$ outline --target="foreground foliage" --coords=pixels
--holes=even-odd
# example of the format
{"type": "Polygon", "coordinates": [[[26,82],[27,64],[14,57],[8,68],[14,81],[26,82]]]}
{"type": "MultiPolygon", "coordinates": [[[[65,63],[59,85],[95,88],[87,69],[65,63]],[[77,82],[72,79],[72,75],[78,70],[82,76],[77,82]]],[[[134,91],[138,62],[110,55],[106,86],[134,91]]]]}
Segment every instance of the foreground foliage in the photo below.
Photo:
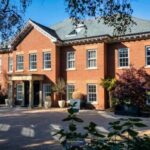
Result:
{"type": "Polygon", "coordinates": [[[147,135],[142,136],[144,137],[140,137],[138,133],[135,129],[135,127],[139,128],[143,127],[147,127],[144,125],[140,119],[136,118],[120,119],[114,122],[110,123],[109,122],[110,129],[109,133],[105,133],[105,134],[99,130],[99,128],[97,124],[93,122],[91,122],[85,127],[84,128],[84,132],[81,133],[78,128],[80,123],[84,123],[82,119],[77,117],[76,112],[77,114],[77,110],[74,109],[75,103],[68,109],[68,116],[62,121],[68,122],[68,126],[67,130],[63,129],[60,130],[52,136],[60,135],[59,136],[59,140],[64,148],[64,149],[69,150],[142,150],[140,149],[149,150],[150,148],[150,137],[147,135]]]}

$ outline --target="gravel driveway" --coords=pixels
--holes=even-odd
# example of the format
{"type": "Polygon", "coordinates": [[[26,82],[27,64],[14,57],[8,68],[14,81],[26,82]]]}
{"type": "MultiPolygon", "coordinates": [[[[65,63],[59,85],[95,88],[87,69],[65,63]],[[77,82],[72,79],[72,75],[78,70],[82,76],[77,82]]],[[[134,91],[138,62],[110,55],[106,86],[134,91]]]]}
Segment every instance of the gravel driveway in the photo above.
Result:
{"type": "MultiPolygon", "coordinates": [[[[51,134],[54,130],[54,128],[62,127],[66,128],[66,124],[65,123],[61,121],[67,114],[65,109],[57,109],[53,108],[49,110],[30,110],[22,108],[11,108],[13,109],[8,108],[0,107],[0,150],[54,150],[61,150],[62,148],[58,142],[51,136],[51,134]]],[[[120,117],[116,116],[109,112],[90,110],[81,110],[79,114],[81,118],[84,118],[84,124],[86,124],[91,121],[93,121],[99,124],[100,128],[103,132],[107,132],[108,126],[109,121],[114,121],[120,117]]],[[[150,118],[143,118],[144,122],[149,126],[143,130],[147,132],[149,132],[150,126],[150,118]]],[[[80,126],[79,129],[82,133],[82,129],[80,126]]]]}

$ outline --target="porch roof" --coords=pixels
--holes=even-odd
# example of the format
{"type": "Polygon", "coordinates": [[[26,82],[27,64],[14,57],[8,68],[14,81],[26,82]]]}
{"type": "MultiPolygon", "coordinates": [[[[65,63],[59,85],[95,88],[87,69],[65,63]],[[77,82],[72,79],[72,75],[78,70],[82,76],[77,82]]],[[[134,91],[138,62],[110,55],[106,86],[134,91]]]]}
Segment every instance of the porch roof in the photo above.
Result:
{"type": "Polygon", "coordinates": [[[38,81],[36,80],[40,81],[44,80],[44,75],[38,74],[10,74],[8,75],[9,81],[38,81]]]}

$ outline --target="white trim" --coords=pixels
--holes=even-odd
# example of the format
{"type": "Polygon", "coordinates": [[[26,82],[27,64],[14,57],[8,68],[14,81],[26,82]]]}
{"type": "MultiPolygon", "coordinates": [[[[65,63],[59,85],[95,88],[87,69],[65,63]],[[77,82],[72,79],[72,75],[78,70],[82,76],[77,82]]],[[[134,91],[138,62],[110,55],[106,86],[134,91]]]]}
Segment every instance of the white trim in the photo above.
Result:
{"type": "Polygon", "coordinates": [[[97,88],[97,84],[93,83],[88,83],[87,86],[87,102],[93,104],[97,104],[98,100],[98,98],[97,95],[98,97],[97,92],[98,94],[97,88]],[[93,101],[89,101],[89,94],[88,90],[89,92],[88,87],[89,85],[93,85],[96,86],[96,101],[91,102],[93,101]]]}
{"type": "Polygon", "coordinates": [[[124,69],[127,68],[127,70],[130,66],[130,49],[128,48],[119,48],[118,51],[118,68],[124,69]],[[119,50],[121,50],[122,49],[127,49],[128,51],[128,66],[120,66],[120,59],[119,54],[119,50]]]}
{"type": "MultiPolygon", "coordinates": [[[[42,53],[43,61],[43,70],[51,70],[52,66],[52,55],[50,51],[45,51],[42,53]],[[50,61],[49,59],[50,64],[50,68],[45,68],[45,54],[50,54],[50,61]]],[[[47,61],[48,61],[48,60],[47,59],[47,61]]]]}
{"type": "Polygon", "coordinates": [[[86,54],[86,69],[90,70],[91,69],[97,69],[97,49],[95,48],[91,49],[87,49],[86,54]],[[88,56],[88,52],[90,52],[91,51],[95,51],[96,53],[96,58],[95,56],[96,62],[96,66],[92,67],[89,67],[88,64],[89,59],[88,56]]]}
{"type": "Polygon", "coordinates": [[[76,67],[75,63],[76,63],[75,51],[68,51],[67,54],[66,67],[67,72],[68,71],[71,70],[75,70],[76,69],[75,65],[76,67]],[[70,53],[73,53],[74,55],[74,59],[70,60],[69,62],[68,58],[70,53]],[[73,68],[69,68],[69,67],[68,63],[71,61],[73,62],[74,60],[74,67],[73,68]]]}
{"type": "Polygon", "coordinates": [[[16,89],[16,97],[17,101],[22,101],[23,100],[23,97],[22,98],[22,99],[18,99],[18,85],[19,86],[21,85],[22,89],[22,91],[19,91],[22,95],[23,96],[23,84],[22,83],[18,83],[20,84],[17,84],[16,89]]]}
{"type": "Polygon", "coordinates": [[[16,56],[16,72],[22,72],[24,69],[24,56],[23,54],[19,54],[17,55],[16,56]],[[21,63],[23,67],[23,69],[18,69],[18,60],[17,57],[21,57],[22,55],[22,59],[23,61],[21,62],[19,62],[19,65],[21,63]]]}
{"type": "Polygon", "coordinates": [[[12,73],[13,71],[13,57],[12,56],[8,56],[8,69],[8,73],[12,73]],[[9,59],[11,59],[12,63],[12,70],[9,70],[10,68],[10,60],[9,59]]]}
{"type": "Polygon", "coordinates": [[[32,71],[37,71],[37,57],[38,57],[37,53],[29,53],[29,70],[32,71]],[[37,56],[36,57],[36,61],[34,61],[32,60],[31,62],[30,57],[33,55],[37,56]],[[31,64],[32,63],[36,63],[36,68],[32,69],[31,64]]]}
{"type": "Polygon", "coordinates": [[[45,102],[45,87],[48,85],[50,85],[50,95],[51,93],[51,87],[52,89],[51,83],[43,83],[43,90],[42,88],[43,92],[42,91],[43,95],[43,102],[45,102]]]}
{"type": "Polygon", "coordinates": [[[68,98],[68,86],[74,86],[74,92],[75,90],[75,84],[73,83],[67,83],[67,101],[71,100],[68,98]]]}

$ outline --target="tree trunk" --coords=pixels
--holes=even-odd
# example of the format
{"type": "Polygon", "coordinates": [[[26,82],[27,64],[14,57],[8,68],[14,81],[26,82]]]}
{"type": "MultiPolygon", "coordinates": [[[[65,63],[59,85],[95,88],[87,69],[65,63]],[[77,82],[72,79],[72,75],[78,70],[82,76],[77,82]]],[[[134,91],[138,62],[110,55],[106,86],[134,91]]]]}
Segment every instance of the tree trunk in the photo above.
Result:
{"type": "Polygon", "coordinates": [[[109,106],[111,109],[113,105],[112,100],[112,93],[113,92],[109,91],[109,106]]]}

